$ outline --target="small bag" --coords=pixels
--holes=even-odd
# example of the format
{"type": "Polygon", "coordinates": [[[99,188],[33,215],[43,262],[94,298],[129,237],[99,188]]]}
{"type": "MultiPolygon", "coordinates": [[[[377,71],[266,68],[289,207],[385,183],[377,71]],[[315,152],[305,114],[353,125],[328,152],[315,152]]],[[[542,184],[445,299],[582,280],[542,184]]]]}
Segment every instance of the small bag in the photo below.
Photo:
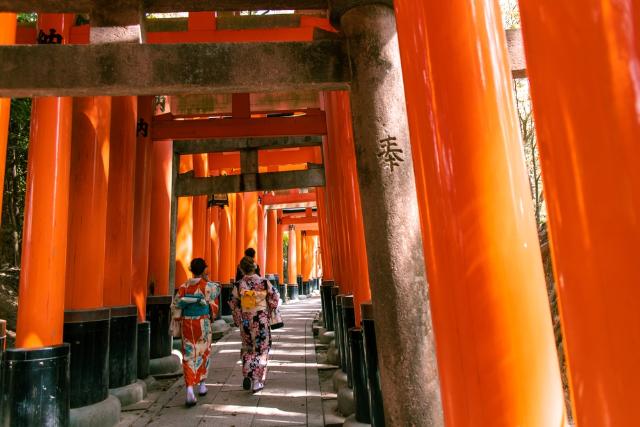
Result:
{"type": "Polygon", "coordinates": [[[170,327],[170,331],[173,338],[181,338],[182,336],[182,322],[181,318],[178,318],[172,317],[170,327]]]}
{"type": "Polygon", "coordinates": [[[169,330],[172,337],[177,338],[182,338],[182,309],[179,308],[172,304],[171,311],[171,319],[170,326],[169,330]]]}
{"type": "Polygon", "coordinates": [[[272,310],[271,309],[270,316],[270,328],[273,330],[279,329],[283,327],[284,327],[284,325],[279,306],[272,310]]]}

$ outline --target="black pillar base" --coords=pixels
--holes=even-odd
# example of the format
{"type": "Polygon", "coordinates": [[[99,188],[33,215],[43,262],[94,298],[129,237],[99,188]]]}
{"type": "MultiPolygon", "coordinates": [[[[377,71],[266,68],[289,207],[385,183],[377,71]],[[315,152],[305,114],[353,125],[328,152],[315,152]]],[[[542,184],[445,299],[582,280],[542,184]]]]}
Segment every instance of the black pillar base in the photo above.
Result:
{"type": "Polygon", "coordinates": [[[303,285],[303,280],[302,275],[297,275],[296,280],[296,282],[298,286],[298,295],[305,295],[303,285]]]}
{"type": "Polygon", "coordinates": [[[342,319],[343,313],[342,307],[343,299],[344,295],[340,294],[335,296],[335,306],[334,317],[335,333],[336,347],[338,348],[340,355],[340,367],[342,372],[346,373],[347,371],[346,353],[343,344],[343,334],[344,336],[342,319]]]}
{"type": "Polygon", "coordinates": [[[8,349],[2,356],[2,375],[0,403],[0,418],[2,426],[28,427],[35,426],[67,426],[69,422],[70,389],[69,362],[70,348],[68,344],[34,349],[8,349]]]}
{"type": "Polygon", "coordinates": [[[355,405],[355,416],[357,422],[370,424],[371,420],[370,414],[368,390],[368,384],[364,360],[363,337],[362,332],[360,328],[350,328],[349,335],[351,360],[351,364],[353,376],[353,385],[355,405]]]}
{"type": "Polygon", "coordinates": [[[287,292],[288,300],[290,301],[294,300],[298,300],[299,292],[299,285],[297,284],[291,284],[287,285],[287,292]]]}
{"type": "Polygon", "coordinates": [[[345,353],[346,371],[348,378],[348,386],[353,388],[353,371],[351,362],[352,358],[351,353],[351,348],[349,342],[349,330],[355,327],[355,319],[354,300],[353,295],[347,295],[342,298],[342,323],[341,327],[342,333],[341,337],[342,341],[342,347],[345,353]]]}
{"type": "Polygon", "coordinates": [[[221,285],[220,304],[220,312],[222,316],[229,316],[232,314],[230,309],[229,302],[232,296],[233,285],[229,283],[224,283],[221,285]]]}
{"type": "Polygon", "coordinates": [[[115,344],[109,346],[109,388],[113,389],[126,386],[135,383],[137,378],[137,308],[134,304],[130,306],[114,307],[111,308],[110,330],[110,342],[115,344]]]}
{"type": "Polygon", "coordinates": [[[171,308],[172,296],[149,296],[147,299],[147,310],[146,317],[150,324],[150,359],[162,358],[171,355],[172,345],[172,338],[170,334],[171,308]]]}
{"type": "Polygon", "coordinates": [[[87,406],[103,401],[108,397],[109,377],[109,347],[110,309],[81,310],[73,310],[65,311],[63,335],[63,340],[70,344],[70,405],[71,409],[87,406]]]}
{"type": "Polygon", "coordinates": [[[150,323],[147,321],[137,323],[137,375],[139,379],[144,379],[148,378],[150,374],[149,370],[150,352],[150,323]]]}
{"type": "Polygon", "coordinates": [[[361,304],[363,345],[364,357],[364,363],[367,379],[370,416],[370,424],[374,427],[384,427],[385,425],[383,400],[382,396],[376,342],[375,326],[373,318],[373,306],[369,303],[361,304]]]}
{"type": "Polygon", "coordinates": [[[321,296],[322,302],[323,318],[324,328],[328,331],[334,331],[334,320],[332,300],[332,289],[335,285],[335,281],[323,281],[321,288],[321,296]]]}
{"type": "Polygon", "coordinates": [[[309,296],[311,293],[310,282],[308,281],[304,282],[303,283],[303,289],[304,295],[309,296]]]}

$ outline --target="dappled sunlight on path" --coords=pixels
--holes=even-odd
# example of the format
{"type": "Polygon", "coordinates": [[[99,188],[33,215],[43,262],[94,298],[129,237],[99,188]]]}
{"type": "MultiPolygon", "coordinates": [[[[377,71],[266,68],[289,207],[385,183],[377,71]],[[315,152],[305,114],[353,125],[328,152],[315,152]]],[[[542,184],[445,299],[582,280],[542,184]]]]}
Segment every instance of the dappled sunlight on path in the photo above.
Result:
{"type": "Polygon", "coordinates": [[[196,406],[188,409],[184,407],[185,393],[182,377],[172,384],[166,391],[151,393],[146,401],[123,410],[121,426],[233,426],[237,427],[296,426],[324,426],[322,403],[318,374],[318,368],[312,331],[312,323],[315,315],[320,309],[320,298],[313,298],[284,306],[282,312],[285,327],[272,333],[273,344],[265,386],[264,390],[254,395],[242,389],[242,368],[239,360],[240,346],[239,332],[236,328],[213,346],[211,367],[207,381],[209,391],[206,396],[200,397],[196,406]]]}

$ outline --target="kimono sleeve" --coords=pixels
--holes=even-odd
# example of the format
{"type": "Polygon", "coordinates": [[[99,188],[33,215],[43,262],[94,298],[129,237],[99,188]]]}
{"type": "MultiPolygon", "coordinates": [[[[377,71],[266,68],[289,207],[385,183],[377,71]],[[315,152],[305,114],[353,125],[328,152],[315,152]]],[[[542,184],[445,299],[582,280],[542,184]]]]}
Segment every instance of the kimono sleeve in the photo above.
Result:
{"type": "Polygon", "coordinates": [[[234,285],[232,289],[232,293],[231,298],[229,301],[229,305],[231,309],[234,322],[235,326],[240,326],[242,323],[242,312],[240,298],[238,291],[239,285],[234,285]]]}
{"type": "Polygon", "coordinates": [[[275,310],[278,306],[280,297],[278,292],[276,288],[272,285],[270,281],[266,280],[267,284],[267,296],[266,301],[269,309],[271,310],[275,310]]]}

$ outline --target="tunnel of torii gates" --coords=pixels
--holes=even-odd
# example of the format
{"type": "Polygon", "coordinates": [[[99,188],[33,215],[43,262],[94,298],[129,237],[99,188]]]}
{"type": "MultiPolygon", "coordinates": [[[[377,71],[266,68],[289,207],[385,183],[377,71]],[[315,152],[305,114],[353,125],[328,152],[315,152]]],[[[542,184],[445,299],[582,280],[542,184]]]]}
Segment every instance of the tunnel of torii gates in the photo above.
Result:
{"type": "MultiPolygon", "coordinates": [[[[497,3],[483,0],[210,0],[80,0],[0,0],[0,43],[17,45],[0,47],[0,97],[33,97],[16,348],[5,351],[3,362],[2,425],[62,425],[82,419],[83,410],[114,400],[107,396],[162,368],[169,353],[168,306],[174,287],[186,278],[186,262],[199,255],[207,259],[212,279],[228,284],[245,247],[254,246],[263,273],[284,280],[282,233],[289,233],[288,293],[301,273],[303,282],[321,276],[326,323],[341,327],[374,324],[380,382],[369,381],[368,396],[381,391],[386,425],[560,426],[567,420],[536,229],[511,90],[512,77],[529,76],[548,208],[549,227],[575,419],[579,426],[628,426],[637,424],[638,344],[640,340],[640,272],[636,258],[640,235],[640,108],[639,45],[640,13],[636,0],[519,0],[523,32],[504,33],[497,3]],[[237,16],[236,10],[297,10],[297,14],[283,16],[237,16]],[[38,11],[37,28],[16,26],[16,12],[38,11]],[[189,11],[188,19],[148,19],[143,13],[189,11]],[[345,325],[345,308],[352,305],[353,323],[345,325]],[[76,22],[76,13],[89,14],[90,24],[76,22]],[[135,345],[143,356],[137,366],[135,345]]],[[[0,103],[0,141],[6,142],[9,99],[0,103]]]]}

